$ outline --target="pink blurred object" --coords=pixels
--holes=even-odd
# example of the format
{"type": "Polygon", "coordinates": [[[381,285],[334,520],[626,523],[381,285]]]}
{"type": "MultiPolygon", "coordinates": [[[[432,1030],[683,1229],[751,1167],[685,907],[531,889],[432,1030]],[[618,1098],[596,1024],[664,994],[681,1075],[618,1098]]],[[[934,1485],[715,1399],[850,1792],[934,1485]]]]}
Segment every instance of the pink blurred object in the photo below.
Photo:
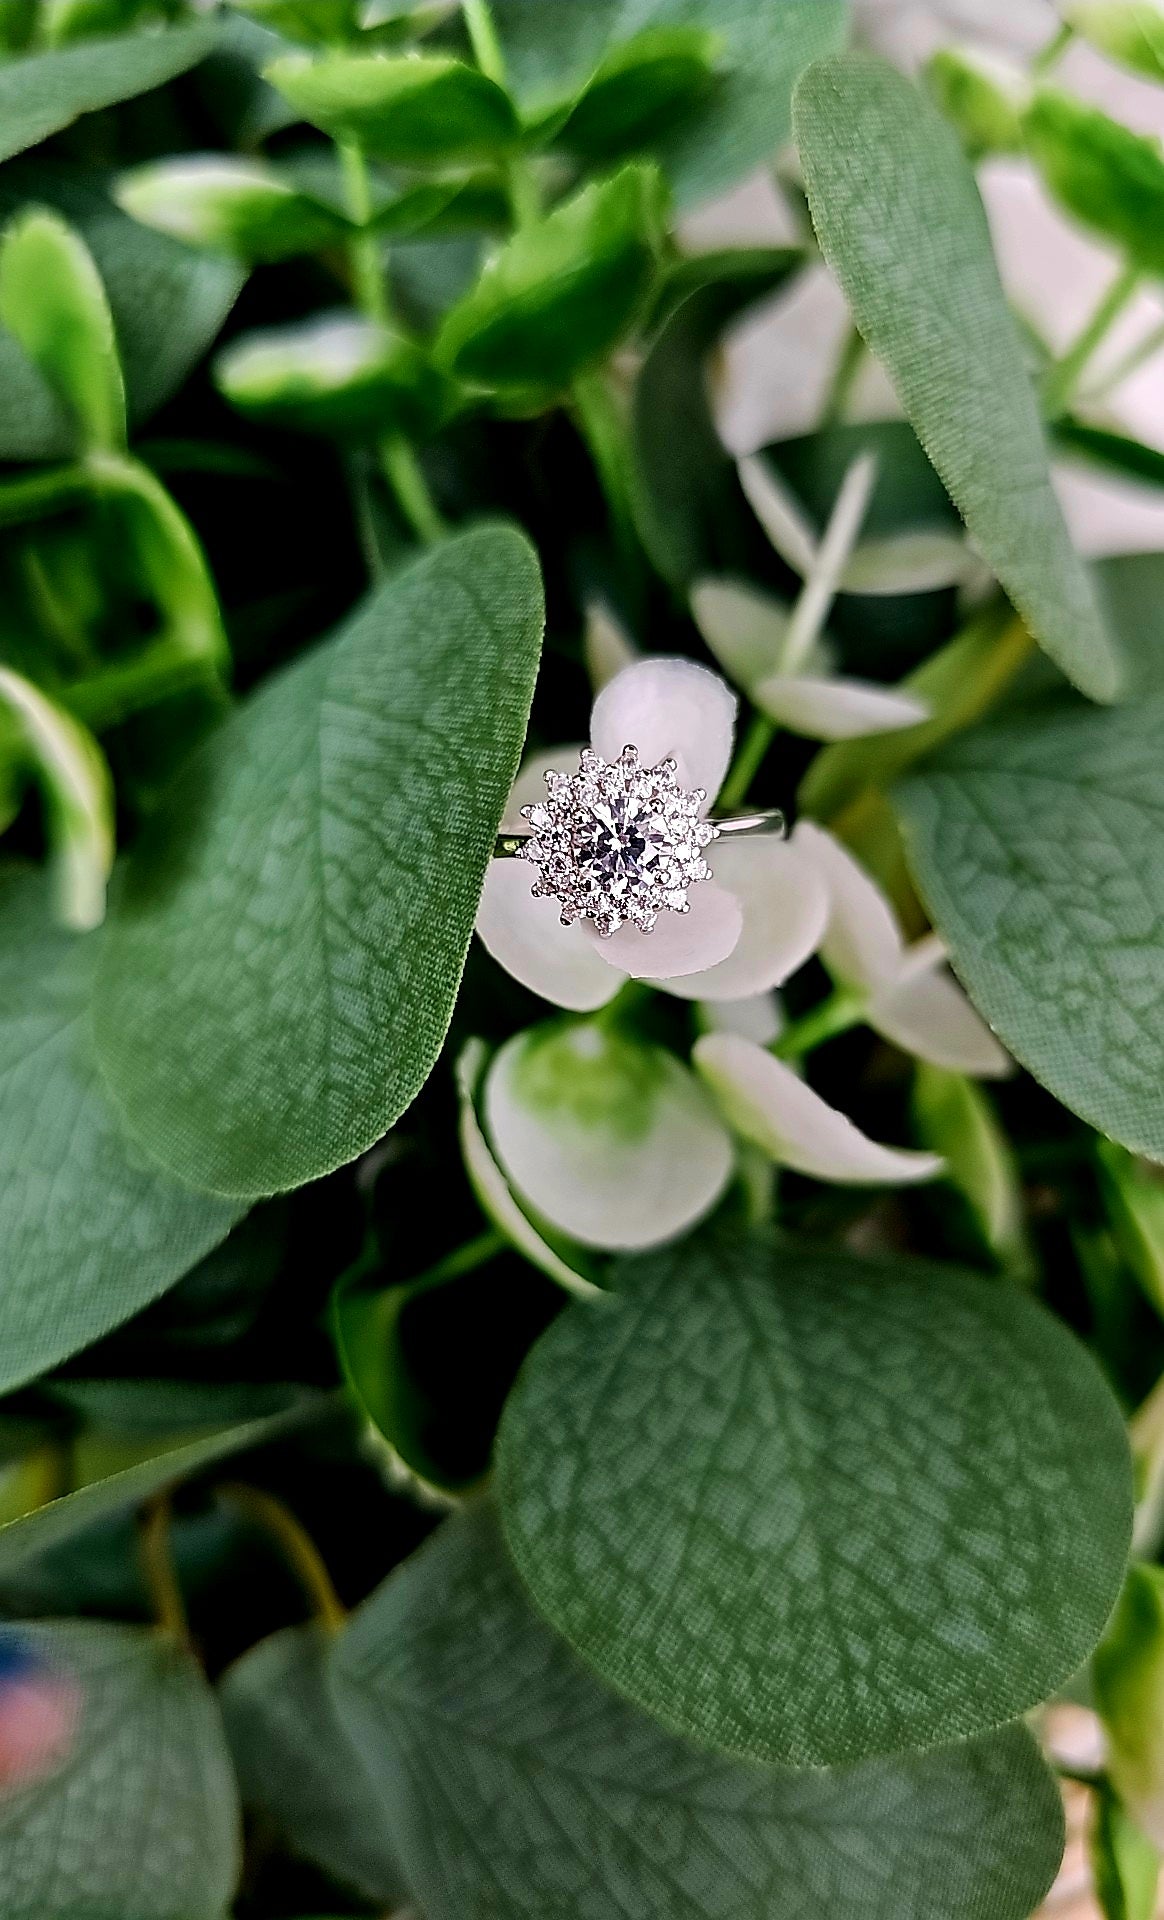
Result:
{"type": "Polygon", "coordinates": [[[66,1674],[56,1671],[41,1662],[25,1642],[0,1634],[0,1793],[15,1791],[48,1775],[68,1757],[79,1727],[83,1698],[81,1688],[66,1674]]]}

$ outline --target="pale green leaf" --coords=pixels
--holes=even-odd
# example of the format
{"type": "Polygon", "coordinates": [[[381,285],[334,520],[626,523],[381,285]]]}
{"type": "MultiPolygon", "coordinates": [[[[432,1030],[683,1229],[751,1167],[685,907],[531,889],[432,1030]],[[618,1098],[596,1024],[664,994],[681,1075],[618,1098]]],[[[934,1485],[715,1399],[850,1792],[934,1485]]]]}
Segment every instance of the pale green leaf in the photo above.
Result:
{"type": "Polygon", "coordinates": [[[1022,120],[1027,146],[1050,191],[1074,217],[1114,243],[1136,267],[1153,276],[1164,276],[1164,154],[1159,141],[1134,133],[1098,109],[1059,90],[1040,88],[1022,120]]]}
{"type": "Polygon", "coordinates": [[[292,182],[264,163],[214,154],[196,154],[148,164],[121,175],[116,186],[116,200],[134,219],[192,245],[221,249],[248,261],[272,261],[341,243],[351,230],[347,222],[324,204],[296,190],[292,182]]]}
{"type": "Polygon", "coordinates": [[[19,1627],[20,1634],[43,1661],[82,1690],[80,1721],[72,1750],[57,1771],[23,1788],[8,1787],[0,1801],[0,1872],[6,1920],[205,1920],[224,1920],[236,1888],[240,1849],[237,1795],[215,1699],[194,1656],[157,1631],[77,1621],[19,1627]]]}
{"type": "Polygon", "coordinates": [[[162,1175],[127,1141],[100,1083],[87,1026],[92,979],[104,933],[76,936],[53,928],[41,879],[11,868],[0,879],[0,1159],[8,1171],[0,1186],[0,1389],[16,1387],[95,1341],[167,1289],[224,1237],[240,1209],[193,1193],[162,1175]]]}
{"type": "Polygon", "coordinates": [[[903,76],[868,56],[852,54],[821,62],[804,77],[796,96],[796,132],[817,235],[868,345],[887,368],[905,411],[964,518],[971,536],[1040,644],[1085,693],[1099,700],[1113,699],[1120,687],[1119,657],[1106,631],[1089,574],[1073,549],[1051,485],[1045,439],[1018,336],[1002,292],[984,213],[969,161],[935,105],[903,76]]]}
{"type": "Polygon", "coordinates": [[[198,64],[216,46],[215,30],[206,23],[168,31],[89,40],[79,45],[29,54],[0,64],[0,160],[9,158],[72,124],[80,116],[150,91],[198,64]]]}
{"type": "Polygon", "coordinates": [[[1164,872],[1159,857],[1164,775],[1160,749],[1164,696],[1159,693],[1103,714],[1062,695],[1052,695],[949,744],[894,792],[913,874],[965,987],[1005,1045],[1066,1106],[1134,1151],[1164,1160],[1164,872]]]}
{"type": "Polygon", "coordinates": [[[1157,0],[1058,0],[1064,21],[1114,59],[1157,80],[1164,79],[1164,13],[1157,0]]]}
{"type": "Polygon", "coordinates": [[[673,1729],[717,1749],[799,1766],[841,1765],[881,1753],[921,1751],[999,1726],[1035,1704],[1074,1672],[1098,1637],[1121,1580],[1131,1526],[1131,1470],[1120,1413],[1092,1361],[1059,1322],[1022,1294],[955,1269],[905,1261],[864,1262],[842,1251],[761,1236],[711,1236],[618,1268],[615,1298],[568,1309],[534,1347],[508,1403],[499,1436],[498,1481],[506,1536],[539,1608],[605,1678],[673,1729]]]}
{"type": "Polygon", "coordinates": [[[541,588],[535,556],[516,530],[488,525],[447,541],[379,588],[344,629],[255,694],[185,767],[139,844],[114,903],[95,1006],[99,1052],[117,1102],[149,1151],[184,1178],[215,1191],[254,1196],[300,1184],[358,1155],[389,1128],[419,1091],[437,1059],[450,1019],[487,864],[524,738],[542,630],[541,588]]]}
{"type": "Polygon", "coordinates": [[[106,884],[114,855],[114,794],[109,770],[99,746],[87,729],[24,677],[0,665],[0,708],[10,715],[44,796],[48,836],[53,857],[58,917],[64,925],[83,931],[98,925],[104,917],[106,884]]]}
{"type": "Polygon", "coordinates": [[[507,94],[476,68],[443,55],[414,53],[399,57],[338,52],[312,59],[292,54],[269,65],[264,76],[306,120],[335,136],[357,141],[371,153],[402,167],[424,167],[489,157],[513,145],[518,133],[517,119],[507,94]]]}
{"type": "Polygon", "coordinates": [[[34,209],[9,225],[0,244],[0,318],[75,420],[82,443],[108,449],[124,447],[126,436],[126,397],[113,320],[106,293],[91,254],[80,237],[52,212],[34,209]]]}
{"type": "Polygon", "coordinates": [[[338,1699],[397,1833],[406,1873],[428,1920],[611,1920],[807,1920],[959,1920],[972,1911],[984,1920],[1023,1920],[1048,1885],[1062,1850],[1062,1822],[1055,1788],[1030,1736],[1019,1727],[921,1759],[878,1761],[833,1775],[759,1768],[695,1751],[605,1689],[533,1612],[508,1561],[490,1510],[479,1507],[453,1519],[358,1611],[336,1648],[338,1699]]]}

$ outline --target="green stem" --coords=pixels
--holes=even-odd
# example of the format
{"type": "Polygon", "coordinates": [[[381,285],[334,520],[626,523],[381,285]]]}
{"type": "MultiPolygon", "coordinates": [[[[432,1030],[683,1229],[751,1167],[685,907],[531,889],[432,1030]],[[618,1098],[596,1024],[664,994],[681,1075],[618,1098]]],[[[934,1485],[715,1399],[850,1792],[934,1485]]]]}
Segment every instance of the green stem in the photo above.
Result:
{"type": "Polygon", "coordinates": [[[593,1025],[603,1031],[607,1032],[624,1024],[637,1008],[652,997],[654,989],[645,982],[631,978],[626,980],[615,996],[592,1016],[593,1025]]]}
{"type": "Polygon", "coordinates": [[[409,524],[423,544],[432,545],[441,539],[447,530],[445,522],[433,499],[414,449],[402,435],[392,435],[379,442],[378,450],[385,475],[409,524]]]}
{"type": "Polygon", "coordinates": [[[842,988],[838,988],[814,1009],[789,1025],[771,1044],[770,1051],[779,1059],[789,1061],[799,1060],[827,1041],[861,1023],[864,1017],[864,1003],[859,997],[842,988]]]}
{"type": "Polygon", "coordinates": [[[136,712],[182,692],[200,688],[225,708],[228,701],[222,679],[209,668],[205,660],[192,655],[182,643],[162,639],[135,658],[122,663],[110,663],[95,672],[71,683],[61,694],[62,703],[94,732],[101,732],[136,712]]]}
{"type": "Polygon", "coordinates": [[[184,1645],[189,1641],[188,1623],[174,1564],[171,1539],[171,1506],[169,1496],[164,1493],[152,1501],[142,1514],[139,1535],[141,1562],[146,1585],[159,1627],[184,1645]]]}
{"type": "Polygon", "coordinates": [[[1065,23],[1057,30],[1032,61],[1031,70],[1032,74],[1038,77],[1043,77],[1055,66],[1075,37],[1075,28],[1065,23]]]}
{"type": "Polygon", "coordinates": [[[275,1542],[298,1579],[312,1605],[316,1619],[326,1632],[336,1634],[343,1629],[347,1616],[319,1550],[300,1522],[284,1503],[264,1490],[240,1483],[230,1483],[220,1489],[220,1496],[275,1542]]]}
{"type": "Polygon", "coordinates": [[[719,796],[719,810],[729,812],[743,804],[777,731],[776,724],[759,711],[753,713],[748,729],[740,745],[719,796]]]}
{"type": "Polygon", "coordinates": [[[1042,379],[1042,401],[1046,417],[1052,421],[1067,411],[1084,370],[1114,322],[1135,292],[1140,280],[1139,270],[1129,262],[1117,272],[1088,320],[1064,355],[1047,369],[1042,379]]]}
{"type": "Polygon", "coordinates": [[[483,74],[500,86],[505,87],[507,83],[506,65],[496,28],[487,0],[462,0],[462,12],[475,59],[483,74]]]}
{"type": "Polygon", "coordinates": [[[409,1284],[414,1287],[422,1283],[434,1286],[466,1275],[482,1267],[509,1249],[510,1244],[504,1235],[494,1229],[489,1229],[455,1249],[430,1269],[409,1284]]]}
{"type": "Polygon", "coordinates": [[[865,358],[865,342],[856,327],[850,327],[843,343],[823,405],[819,424],[821,428],[840,423],[843,419],[846,407],[865,358]]]}
{"type": "Polygon", "coordinates": [[[1164,324],[1152,327],[1144,337],[1116,362],[1096,387],[1088,389],[1085,398],[1092,404],[1102,400],[1164,346],[1164,324]]]}
{"type": "Polygon", "coordinates": [[[573,384],[572,395],[576,424],[588,448],[608,506],[618,546],[626,559],[637,560],[639,549],[631,490],[632,461],[629,453],[627,424],[622,409],[607,377],[600,371],[578,377],[573,384]]]}
{"type": "Polygon", "coordinates": [[[85,500],[91,493],[91,481],[84,465],[76,465],[42,473],[0,484],[0,527],[12,526],[39,519],[53,513],[65,510],[85,500]]]}

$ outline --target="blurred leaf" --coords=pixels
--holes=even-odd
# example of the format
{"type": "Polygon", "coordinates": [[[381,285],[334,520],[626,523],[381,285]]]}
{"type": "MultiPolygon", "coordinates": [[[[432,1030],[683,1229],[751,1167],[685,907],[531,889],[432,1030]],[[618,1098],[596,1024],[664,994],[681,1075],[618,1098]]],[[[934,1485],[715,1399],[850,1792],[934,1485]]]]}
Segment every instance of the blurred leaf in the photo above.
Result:
{"type": "Polygon", "coordinates": [[[481,1505],[454,1517],[358,1610],[334,1649],[337,1698],[398,1837],[405,1870],[429,1920],[462,1920],[469,1914],[543,1920],[550,1914],[668,1916],[668,1920],[794,1920],[892,1920],[924,1912],[927,1920],[959,1920],[973,1908],[994,1920],[1023,1920],[1054,1876],[1063,1841],[1057,1791],[1031,1737],[1019,1727],[921,1759],[878,1761],[832,1774],[744,1766],[692,1748],[609,1692],[535,1613],[509,1563],[492,1512],[481,1505]]]}
{"type": "Polygon", "coordinates": [[[569,109],[554,138],[562,145],[592,161],[607,161],[649,146],[666,136],[712,86],[719,36],[697,26],[656,27],[612,48],[569,109]]]}
{"type": "Polygon", "coordinates": [[[1093,1360],[1059,1321],[1021,1292],[953,1268],[902,1259],[867,1262],[836,1248],[764,1235],[715,1233],[616,1267],[613,1298],[569,1307],[535,1346],[508,1401],[498,1441],[497,1482],[507,1543],[540,1611],[607,1681],[672,1728],[713,1749],[799,1768],[844,1765],[882,1753],[919,1752],[1004,1725],[1073,1674],[1102,1631],[1124,1570],[1131,1526],[1131,1468],[1121,1414],[1093,1360]],[[876,1661],[853,1659],[857,1647],[877,1647],[876,1661]]]}
{"type": "Polygon", "coordinates": [[[1164,1318],[1164,1177],[1158,1168],[1138,1159],[1111,1140],[1098,1139],[1096,1145],[1101,1187],[1119,1248],[1157,1312],[1164,1318]]]}
{"type": "Polygon", "coordinates": [[[105,291],[92,257],[81,239],[54,213],[33,210],[7,228],[0,243],[0,318],[68,409],[79,430],[82,444],[110,450],[124,447],[126,439],[126,400],[114,325],[105,291]]]}
{"type": "Polygon", "coordinates": [[[1164,153],[1158,140],[1138,135],[1097,109],[1057,89],[1040,88],[1022,120],[1028,149],[1050,191],[1075,218],[1117,245],[1135,267],[1154,276],[1164,275],[1164,153]]]}
{"type": "Polygon", "coordinates": [[[81,932],[97,926],[104,917],[106,884],[114,856],[114,795],[109,770],[97,743],[84,727],[25,678],[0,665],[0,705],[13,719],[44,797],[49,841],[53,857],[58,917],[63,924],[81,932]]]}
{"type": "Polygon", "coordinates": [[[40,31],[47,46],[60,46],[95,36],[127,33],[137,30],[148,21],[160,26],[164,0],[40,0],[40,31]]]}
{"type": "Polygon", "coordinates": [[[18,1632],[57,1680],[80,1691],[80,1721],[73,1746],[57,1770],[23,1788],[9,1785],[0,1801],[0,1879],[4,1887],[5,1920],[223,1920],[233,1899],[240,1862],[238,1797],[215,1700],[193,1655],[156,1631],[80,1622],[22,1625],[18,1632]]]}
{"type": "Polygon", "coordinates": [[[269,65],[264,75],[306,120],[335,136],[359,142],[369,153],[404,167],[424,167],[489,157],[513,145],[519,133],[514,107],[502,89],[475,68],[444,55],[412,54],[397,58],[374,55],[331,53],[314,60],[290,55],[269,65]]]}
{"type": "MultiPolygon", "coordinates": [[[[119,1511],[139,1505],[162,1490],[196,1474],[230,1456],[283,1437],[321,1407],[321,1398],[304,1397],[287,1405],[285,1392],[280,1410],[178,1440],[145,1452],[150,1443],[148,1433],[141,1436],[143,1456],[0,1526],[0,1575],[119,1511]]],[[[250,1389],[257,1399],[272,1398],[270,1390],[250,1389]]],[[[155,1405],[161,1383],[147,1383],[154,1389],[155,1405]]]]}
{"type": "Polygon", "coordinates": [[[650,166],[630,165],[606,181],[593,183],[541,220],[519,230],[487,264],[477,282],[446,316],[435,346],[436,357],[460,378],[483,386],[524,390],[559,390],[579,371],[608,354],[642,311],[652,283],[661,236],[661,193],[658,173],[650,166]]]}
{"type": "Polygon", "coordinates": [[[346,627],[252,697],[184,768],[139,843],[115,901],[96,1005],[97,1045],[115,1097],[149,1151],[199,1185],[253,1197],[301,1184],[357,1156],[392,1125],[423,1085],[444,1041],[497,825],[519,760],[540,646],[543,607],[536,558],[517,531],[495,524],[452,538],[382,585],[346,627]]]}
{"type": "Polygon", "coordinates": [[[392,430],[430,431],[446,405],[447,385],[420,349],[404,335],[383,323],[341,312],[291,326],[242,335],[215,362],[215,380],[225,397],[245,415],[305,431],[334,434],[366,442],[392,430]]]}
{"type": "Polygon", "coordinates": [[[1013,1276],[1026,1276],[1032,1271],[1032,1256],[1025,1229],[1022,1188],[1011,1146],[986,1094],[976,1080],[920,1061],[915,1076],[914,1111],[920,1144],[940,1154],[946,1162],[946,1175],[966,1200],[984,1245],[1013,1276]]]}
{"type": "Polygon", "coordinates": [[[1164,454],[1159,449],[1145,445],[1123,434],[1068,416],[1060,416],[1052,426],[1054,444],[1067,453],[1078,454],[1101,467],[1164,487],[1164,454]]]}
{"type": "Polygon", "coordinates": [[[1164,18],[1154,0],[1059,0],[1059,8],[1064,20],[1114,59],[1157,80],[1164,78],[1164,18]]]}
{"type": "Polygon", "coordinates": [[[351,232],[349,223],[320,203],[301,194],[272,168],[260,162],[216,155],[193,155],[146,165],[120,176],[116,190],[117,202],[135,219],[190,244],[224,250],[250,262],[269,262],[335,245],[351,232]]]}
{"type": "Polygon", "coordinates": [[[1157,1847],[1164,1846],[1164,1568],[1133,1562],[1101,1645],[1095,1651],[1092,1668],[1095,1703],[1107,1733],[1109,1778],[1133,1818],[1157,1847]]]}
{"type": "Polygon", "coordinates": [[[66,127],[82,115],[150,91],[196,65],[214,49],[216,36],[210,24],[198,24],[161,32],[90,40],[80,45],[34,53],[0,64],[0,160],[18,153],[66,127]]]}
{"type": "Polygon", "coordinates": [[[338,1714],[326,1671],[332,1638],[319,1624],[285,1629],[256,1645],[226,1671],[219,1684],[219,1699],[244,1806],[265,1815],[295,1854],[316,1864],[337,1883],[377,1907],[396,1911],[407,1895],[385,1812],[338,1714]]]}
{"type": "Polygon", "coordinates": [[[968,154],[975,159],[998,153],[1021,153],[1024,143],[1022,113],[1030,88],[1022,70],[970,48],[940,48],[924,70],[929,87],[946,118],[954,125],[968,154]]]}
{"type": "Polygon", "coordinates": [[[230,4],[262,25],[289,39],[307,44],[332,47],[355,34],[359,26],[359,0],[230,0],[230,4]]]}
{"type": "Polygon", "coordinates": [[[1108,620],[1124,656],[1130,697],[1164,691],[1164,554],[1146,553],[1113,556],[1098,563],[1096,575],[1108,620]]]}
{"type": "Polygon", "coordinates": [[[865,55],[847,55],[817,64],[797,88],[796,125],[810,203],[824,255],[838,276],[867,344],[885,364],[921,441],[964,517],[971,537],[1033,632],[1057,664],[1091,697],[1110,701],[1119,690],[1119,658],[1105,630],[1090,578],[1073,549],[1050,480],[1043,430],[1013,323],[1006,306],[972,169],[937,108],[902,75],[865,55]],[[892,203],[895,217],[887,228],[884,209],[892,203]]]}
{"type": "Polygon", "coordinates": [[[164,1291],[227,1233],[240,1208],[190,1192],[147,1165],[125,1137],[107,1102],[91,1052],[88,1017],[91,982],[103,934],[71,935],[52,928],[40,878],[12,868],[0,880],[0,1158],[12,1173],[0,1185],[0,1389],[14,1388],[90,1344],[164,1291]]]}
{"type": "Polygon", "coordinates": [[[1156,1920],[1160,1858],[1155,1848],[1134,1823],[1110,1788],[1103,1784],[1098,1791],[1098,1802],[1091,1824],[1089,1850],[1095,1888],[1105,1920],[1156,1920]]]}

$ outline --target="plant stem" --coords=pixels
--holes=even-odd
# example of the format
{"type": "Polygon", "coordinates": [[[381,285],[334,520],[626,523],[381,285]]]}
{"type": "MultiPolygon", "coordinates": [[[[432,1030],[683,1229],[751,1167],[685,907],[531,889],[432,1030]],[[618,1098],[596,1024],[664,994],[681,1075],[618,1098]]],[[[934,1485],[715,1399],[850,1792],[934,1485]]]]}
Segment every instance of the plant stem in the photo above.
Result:
{"type": "Polygon", "coordinates": [[[380,457],[385,474],[410,525],[423,544],[433,545],[446,533],[446,524],[433,499],[413,448],[401,434],[385,436],[379,444],[380,457]]]}
{"type": "Polygon", "coordinates": [[[1116,273],[1090,317],[1064,355],[1050,366],[1043,375],[1042,386],[1043,409],[1048,419],[1053,421],[1068,409],[1085,368],[1112,325],[1136,290],[1141,277],[1138,268],[1126,262],[1116,273]]]}
{"type": "Polygon", "coordinates": [[[1064,22],[1057,30],[1034,58],[1031,65],[1032,74],[1039,77],[1045,76],[1057,63],[1075,37],[1075,29],[1064,22]]]}
{"type": "Polygon", "coordinates": [[[839,987],[814,1009],[789,1025],[772,1043],[769,1050],[779,1059],[788,1061],[799,1060],[825,1042],[861,1023],[864,1017],[864,1003],[858,996],[839,987]]]}
{"type": "Polygon", "coordinates": [[[1092,403],[1102,400],[1164,346],[1164,324],[1154,325],[1141,340],[1127,351],[1104,376],[1097,386],[1088,389],[1085,398],[1092,403]]]}
{"type": "MultiPolygon", "coordinates": [[[[510,1244],[506,1237],[496,1229],[488,1229],[451,1252],[426,1273],[418,1278],[429,1284],[435,1285],[467,1275],[485,1265],[508,1249],[510,1244]]],[[[417,1280],[408,1284],[416,1286],[417,1280]]]]}
{"type": "Polygon", "coordinates": [[[74,465],[0,484],[0,527],[17,525],[68,509],[91,496],[92,486],[87,468],[83,465],[74,465]]]}
{"type": "Polygon", "coordinates": [[[608,506],[617,542],[625,559],[637,560],[639,548],[631,492],[632,465],[627,444],[627,422],[608,378],[600,370],[579,376],[573,383],[572,396],[577,426],[588,448],[608,506]]]}
{"type": "Polygon", "coordinates": [[[347,1617],[318,1548],[297,1518],[284,1503],[266,1491],[241,1483],[231,1483],[219,1489],[220,1495],[277,1544],[310,1600],[318,1623],[329,1633],[339,1633],[347,1617]]]}
{"type": "Polygon", "coordinates": [[[172,1507],[167,1493],[150,1502],[141,1516],[139,1537],[142,1569],[158,1625],[181,1643],[189,1644],[188,1623],[173,1560],[171,1538],[172,1507]]]}
{"type": "Polygon", "coordinates": [[[494,21],[487,0],[462,0],[462,12],[475,59],[483,74],[503,88],[507,83],[505,61],[494,21]]]}
{"type": "Polygon", "coordinates": [[[862,336],[855,326],[850,326],[845,338],[824,400],[819,423],[821,428],[836,424],[843,420],[845,409],[865,358],[865,344],[862,336]]]}
{"type": "Polygon", "coordinates": [[[738,749],[719,796],[720,811],[731,811],[743,804],[777,731],[776,725],[765,715],[757,711],[752,714],[748,729],[738,749]]]}

